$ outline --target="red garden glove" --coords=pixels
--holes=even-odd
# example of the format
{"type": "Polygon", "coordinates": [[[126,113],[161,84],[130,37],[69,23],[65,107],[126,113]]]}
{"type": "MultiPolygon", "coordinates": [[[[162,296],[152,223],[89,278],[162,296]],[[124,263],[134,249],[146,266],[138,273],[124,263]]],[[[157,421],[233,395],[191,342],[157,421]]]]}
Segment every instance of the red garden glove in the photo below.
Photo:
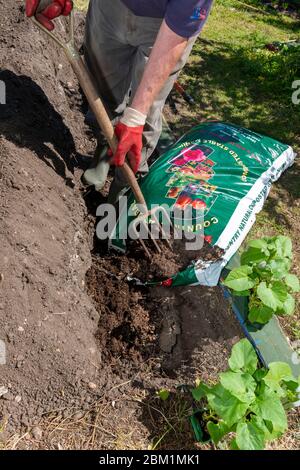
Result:
{"type": "Polygon", "coordinates": [[[72,10],[73,6],[73,1],[69,0],[26,0],[26,15],[29,17],[35,16],[38,21],[47,29],[51,32],[54,28],[54,24],[51,20],[60,16],[61,15],[68,16],[72,10]]]}
{"type": "Polygon", "coordinates": [[[118,138],[119,143],[111,163],[117,166],[122,166],[124,163],[127,155],[129,163],[134,173],[138,171],[142,159],[141,153],[143,145],[142,138],[146,116],[134,109],[127,107],[123,116],[115,128],[115,132],[118,138]]]}

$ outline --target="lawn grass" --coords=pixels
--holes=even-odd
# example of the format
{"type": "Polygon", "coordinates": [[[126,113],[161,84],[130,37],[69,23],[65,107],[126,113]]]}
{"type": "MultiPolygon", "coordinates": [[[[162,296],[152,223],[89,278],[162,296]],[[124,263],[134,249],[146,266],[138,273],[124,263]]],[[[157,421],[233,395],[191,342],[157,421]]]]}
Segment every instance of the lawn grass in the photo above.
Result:
{"type": "MultiPolygon", "coordinates": [[[[296,39],[300,32],[300,23],[282,15],[268,15],[249,10],[234,0],[217,0],[208,22],[194,48],[192,59],[182,75],[182,79],[197,102],[198,108],[193,117],[203,120],[213,117],[235,123],[267,134],[300,148],[300,106],[292,104],[292,81],[299,79],[300,69],[299,54],[294,71],[289,61],[295,62],[296,58],[276,53],[264,49],[265,44],[275,41],[281,42],[296,39]],[[298,77],[296,70],[298,66],[298,77]]],[[[183,125],[190,125],[192,120],[188,120],[183,125]]]]}

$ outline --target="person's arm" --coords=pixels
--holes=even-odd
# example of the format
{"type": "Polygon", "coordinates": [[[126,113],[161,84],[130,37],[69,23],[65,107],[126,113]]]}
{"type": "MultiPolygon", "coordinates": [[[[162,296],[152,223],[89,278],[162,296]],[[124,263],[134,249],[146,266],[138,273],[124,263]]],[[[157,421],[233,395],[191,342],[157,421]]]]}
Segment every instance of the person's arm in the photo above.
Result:
{"type": "Polygon", "coordinates": [[[159,32],[146,67],[140,84],[132,101],[132,107],[145,115],[147,115],[156,97],[159,93],[181,57],[187,45],[187,39],[179,36],[169,28],[164,20],[159,32]]]}
{"type": "Polygon", "coordinates": [[[142,139],[143,129],[146,121],[147,115],[155,99],[159,93],[181,57],[187,45],[187,39],[178,35],[169,28],[164,20],[153,47],[141,81],[133,99],[130,107],[126,108],[120,122],[116,127],[116,132],[119,139],[119,145],[112,162],[117,166],[123,165],[127,154],[130,152],[129,157],[129,161],[134,171],[137,171],[141,161],[142,139]]]}

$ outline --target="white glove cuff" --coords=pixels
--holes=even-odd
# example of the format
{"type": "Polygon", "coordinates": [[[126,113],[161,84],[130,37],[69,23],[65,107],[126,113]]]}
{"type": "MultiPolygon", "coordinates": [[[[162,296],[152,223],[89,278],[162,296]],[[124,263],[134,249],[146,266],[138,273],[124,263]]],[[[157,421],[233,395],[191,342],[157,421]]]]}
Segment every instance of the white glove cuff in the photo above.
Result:
{"type": "Polygon", "coordinates": [[[124,112],[122,118],[121,116],[120,122],[121,122],[129,127],[136,127],[145,125],[146,120],[147,116],[135,109],[130,107],[127,107],[124,112]]]}

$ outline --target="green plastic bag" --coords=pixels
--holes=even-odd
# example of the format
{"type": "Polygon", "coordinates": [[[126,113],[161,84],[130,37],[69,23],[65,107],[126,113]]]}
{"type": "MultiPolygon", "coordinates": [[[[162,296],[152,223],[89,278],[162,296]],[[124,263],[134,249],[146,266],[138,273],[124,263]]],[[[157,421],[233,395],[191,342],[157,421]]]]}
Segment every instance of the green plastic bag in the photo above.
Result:
{"type": "MultiPolygon", "coordinates": [[[[141,188],[148,206],[167,204],[171,211],[174,207],[184,208],[188,205],[196,209],[202,208],[204,218],[202,225],[195,223],[191,229],[195,232],[204,230],[205,241],[224,250],[223,257],[215,262],[200,263],[196,258],[188,268],[163,282],[164,285],[193,285],[200,284],[210,286],[217,285],[222,269],[238,249],[254,223],[256,215],[262,208],[271,186],[294,161],[295,155],[292,148],[273,139],[234,125],[221,122],[209,122],[197,126],[185,135],[153,164],[147,176],[141,180],[141,188]]],[[[128,210],[121,212],[116,226],[111,236],[110,247],[125,252],[127,241],[119,236],[136,216],[134,196],[128,191],[128,210]]]]}

